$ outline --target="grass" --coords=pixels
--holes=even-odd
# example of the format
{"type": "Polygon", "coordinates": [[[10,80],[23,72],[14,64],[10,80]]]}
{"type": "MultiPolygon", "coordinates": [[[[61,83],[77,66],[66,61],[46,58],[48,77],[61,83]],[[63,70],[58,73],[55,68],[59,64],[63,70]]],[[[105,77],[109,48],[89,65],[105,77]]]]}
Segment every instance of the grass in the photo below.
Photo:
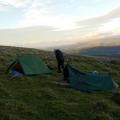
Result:
{"type": "MultiPolygon", "coordinates": [[[[72,89],[72,88],[55,84],[55,81],[62,79],[62,74],[58,74],[56,68],[55,58],[53,54],[49,52],[40,51],[31,49],[15,48],[11,47],[6,47],[4,51],[1,51],[0,62],[0,120],[89,120],[120,120],[120,112],[119,97],[118,93],[120,92],[120,88],[113,91],[105,92],[100,92],[86,93],[72,89]],[[10,63],[15,59],[17,55],[25,54],[26,53],[39,54],[45,61],[47,63],[51,66],[53,70],[53,74],[49,76],[36,76],[28,77],[26,76],[18,78],[14,78],[11,76],[6,74],[5,71],[10,63]],[[115,99],[112,98],[116,95],[115,99]]],[[[84,71],[91,71],[96,70],[100,72],[110,72],[112,75],[114,80],[120,85],[120,67],[119,60],[103,59],[91,58],[75,56],[70,55],[66,55],[66,59],[69,59],[73,64],[79,68],[84,71]]]]}
{"type": "Polygon", "coordinates": [[[120,92],[115,92],[117,93],[113,94],[112,99],[113,101],[120,105],[120,92]]]}

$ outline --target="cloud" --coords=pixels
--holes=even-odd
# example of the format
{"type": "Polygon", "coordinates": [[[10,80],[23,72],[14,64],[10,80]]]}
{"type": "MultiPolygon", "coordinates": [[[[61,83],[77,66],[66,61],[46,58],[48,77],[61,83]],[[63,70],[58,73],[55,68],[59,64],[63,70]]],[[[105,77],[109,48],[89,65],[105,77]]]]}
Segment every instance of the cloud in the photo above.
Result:
{"type": "MultiPolygon", "coordinates": [[[[102,16],[97,16],[99,17],[92,18],[78,22],[79,27],[80,26],[81,26],[85,27],[83,28],[86,29],[86,30],[90,28],[92,30],[99,30],[100,27],[100,30],[102,26],[107,26],[109,24],[110,26],[111,21],[113,23],[114,21],[114,24],[117,18],[117,21],[119,21],[119,22],[116,22],[120,25],[120,19],[119,20],[120,16],[119,11],[120,11],[120,7],[119,7],[115,9],[114,9],[108,13],[102,16]]],[[[117,28],[117,25],[116,26],[117,28]]]]}
{"type": "Polygon", "coordinates": [[[5,5],[12,6],[17,8],[20,7],[24,7],[33,0],[0,0],[0,3],[5,5]]]}
{"type": "MultiPolygon", "coordinates": [[[[57,6],[55,3],[56,0],[50,1],[52,0],[34,0],[31,5],[26,11],[24,15],[24,19],[21,22],[20,26],[35,26],[40,25],[51,26],[59,30],[67,30],[80,28],[81,31],[85,31],[88,32],[92,30],[93,31],[97,30],[101,30],[101,28],[106,28],[103,26],[107,26],[108,22],[109,23],[117,21],[114,19],[118,19],[119,21],[120,16],[119,11],[120,11],[120,7],[114,9],[108,13],[104,14],[104,15],[88,19],[78,22],[80,18],[79,17],[79,16],[66,15],[62,14],[56,14],[55,11],[57,6]]],[[[66,3],[69,7],[69,4],[73,2],[74,1],[70,1],[67,3],[66,3]]],[[[116,23],[120,24],[118,22],[116,23]]],[[[112,27],[111,28],[112,30],[112,27]]]]}
{"type": "Polygon", "coordinates": [[[0,36],[1,40],[0,39],[0,44],[9,45],[18,45],[22,46],[22,45],[35,42],[40,41],[42,41],[40,42],[48,40],[46,34],[50,37],[51,31],[52,33],[52,29],[51,27],[47,27],[43,26],[44,27],[40,26],[42,27],[35,27],[27,28],[11,29],[6,29],[2,30],[1,28],[0,32],[0,36]]]}
{"type": "Polygon", "coordinates": [[[120,30],[112,32],[102,33],[97,31],[93,32],[88,32],[84,34],[78,30],[74,30],[60,31],[55,31],[54,28],[47,26],[38,26],[36,27],[21,28],[17,29],[8,29],[0,30],[0,39],[1,37],[0,44],[3,45],[19,46],[26,47],[43,48],[49,47],[51,46],[55,46],[59,45],[60,46],[65,45],[69,45],[77,43],[84,43],[86,40],[86,44],[88,41],[99,40],[106,39],[108,42],[110,39],[114,41],[114,39],[119,39],[120,34],[120,30]]]}
{"type": "Polygon", "coordinates": [[[12,45],[10,46],[14,45],[21,46],[34,47],[38,47],[36,46],[41,47],[51,46],[67,44],[72,44],[76,41],[73,40],[74,34],[74,33],[59,31],[54,31],[54,28],[50,27],[43,26],[39,26],[39,27],[21,28],[17,29],[8,29],[0,30],[0,37],[1,39],[0,44],[5,45],[12,45]],[[71,37],[70,35],[71,33],[71,37]]]}
{"type": "Polygon", "coordinates": [[[100,2],[105,0],[95,0],[93,1],[100,2]]]}
{"type": "Polygon", "coordinates": [[[0,11],[7,11],[12,8],[12,6],[8,4],[0,3],[0,11]]]}
{"type": "MultiPolygon", "coordinates": [[[[59,1],[54,0],[50,1],[52,0],[34,0],[29,8],[27,9],[26,10],[24,15],[24,19],[21,21],[20,26],[36,26],[38,25],[51,26],[57,29],[62,30],[75,29],[77,27],[75,22],[76,22],[78,17],[70,15],[66,15],[57,13],[57,15],[55,11],[58,9],[57,6],[60,7],[61,4],[64,4],[62,3],[56,3],[59,1]]],[[[65,7],[64,5],[63,7],[65,7]]]]}
{"type": "Polygon", "coordinates": [[[107,36],[118,35],[120,34],[120,17],[119,10],[120,12],[120,7],[114,9],[108,13],[107,13],[102,16],[100,16],[80,21],[78,16],[74,16],[70,14],[66,14],[61,10],[68,5],[69,7],[69,2],[73,3],[75,1],[73,0],[72,0],[68,2],[65,1],[66,5],[64,4],[66,6],[63,6],[63,2],[64,0],[32,0],[4,0],[4,2],[1,2],[1,8],[14,7],[23,7],[24,12],[23,17],[23,18],[19,23],[18,27],[29,27],[27,28],[20,29],[4,30],[0,30],[0,38],[4,41],[0,41],[1,44],[7,45],[11,44],[12,45],[17,45],[24,46],[22,45],[31,46],[37,46],[56,45],[71,44],[76,43],[81,41],[85,41],[97,39],[101,36],[103,38],[107,36]],[[55,11],[59,9],[60,13],[55,11]],[[58,1],[60,2],[62,1],[62,3],[57,3],[58,1]],[[33,27],[33,26],[37,26],[38,27],[33,27]],[[28,5],[29,2],[29,7],[28,5]]]}
{"type": "Polygon", "coordinates": [[[111,20],[111,21],[104,24],[100,27],[100,31],[102,32],[106,31],[110,32],[108,31],[117,31],[115,30],[120,29],[120,18],[118,18],[111,20]]]}

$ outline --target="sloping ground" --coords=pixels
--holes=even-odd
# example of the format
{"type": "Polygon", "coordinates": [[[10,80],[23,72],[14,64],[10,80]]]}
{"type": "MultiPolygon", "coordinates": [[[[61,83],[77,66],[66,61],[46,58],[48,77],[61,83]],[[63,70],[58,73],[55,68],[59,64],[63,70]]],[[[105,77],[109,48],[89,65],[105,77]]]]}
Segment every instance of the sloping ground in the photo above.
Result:
{"type": "MultiPolygon", "coordinates": [[[[67,86],[60,86],[54,82],[62,79],[62,75],[57,73],[56,71],[55,58],[53,54],[49,52],[41,51],[37,50],[20,48],[4,47],[0,47],[0,120],[89,120],[120,120],[120,103],[119,105],[120,97],[120,88],[116,89],[115,91],[105,92],[84,93],[84,92],[74,90],[67,86]],[[15,78],[5,73],[7,67],[17,55],[26,54],[28,53],[33,54],[39,54],[46,62],[46,63],[50,65],[53,70],[53,74],[49,76],[41,76],[27,77],[15,78]]],[[[84,71],[91,71],[96,70],[102,72],[110,72],[113,76],[114,80],[120,85],[120,60],[103,59],[93,58],[82,57],[66,55],[66,59],[68,59],[75,65],[84,71]]]]}

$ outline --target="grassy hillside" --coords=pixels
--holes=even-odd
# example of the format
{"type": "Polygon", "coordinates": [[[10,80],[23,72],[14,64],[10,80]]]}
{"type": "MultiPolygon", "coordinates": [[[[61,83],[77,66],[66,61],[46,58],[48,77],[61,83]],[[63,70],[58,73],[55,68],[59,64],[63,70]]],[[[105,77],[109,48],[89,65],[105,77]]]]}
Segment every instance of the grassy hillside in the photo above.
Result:
{"type": "MultiPolygon", "coordinates": [[[[56,80],[57,81],[62,79],[62,74],[58,74],[56,71],[56,65],[55,58],[53,53],[32,49],[17,48],[9,47],[2,47],[1,45],[0,50],[0,120],[89,120],[120,120],[120,88],[113,91],[105,92],[100,92],[86,93],[79,91],[73,89],[68,86],[63,86],[56,84],[56,80]],[[37,54],[41,56],[45,61],[48,64],[54,69],[52,75],[46,76],[34,76],[28,77],[26,76],[18,78],[14,78],[11,76],[6,74],[5,72],[8,66],[17,56],[23,54],[37,54]]],[[[91,71],[96,70],[100,72],[110,72],[112,75],[114,80],[120,85],[120,60],[108,59],[104,59],[81,57],[79,56],[65,55],[67,60],[68,59],[75,65],[84,71],[91,71]]]]}

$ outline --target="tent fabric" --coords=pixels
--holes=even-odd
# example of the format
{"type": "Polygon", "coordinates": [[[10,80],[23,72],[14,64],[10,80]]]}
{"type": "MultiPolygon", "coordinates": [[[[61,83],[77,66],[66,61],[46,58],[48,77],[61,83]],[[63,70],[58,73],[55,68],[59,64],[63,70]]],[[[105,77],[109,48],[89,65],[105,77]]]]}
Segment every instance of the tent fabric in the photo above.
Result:
{"type": "Polygon", "coordinates": [[[35,55],[21,55],[23,56],[19,56],[16,61],[14,65],[12,65],[10,69],[16,69],[14,70],[18,69],[19,66],[19,69],[23,69],[22,70],[25,75],[33,75],[46,74],[51,73],[50,69],[49,69],[39,56],[35,55]]]}
{"type": "Polygon", "coordinates": [[[11,69],[10,74],[15,77],[19,77],[23,76],[23,74],[17,71],[13,70],[12,71],[11,69]]]}
{"type": "Polygon", "coordinates": [[[90,72],[86,73],[82,72],[75,68],[69,65],[68,68],[69,72],[69,76],[68,79],[72,88],[78,89],[78,90],[91,92],[92,91],[97,91],[104,90],[102,91],[108,90],[112,90],[118,87],[118,85],[112,80],[112,76],[108,73],[92,73],[94,72],[88,73],[90,72]]]}

